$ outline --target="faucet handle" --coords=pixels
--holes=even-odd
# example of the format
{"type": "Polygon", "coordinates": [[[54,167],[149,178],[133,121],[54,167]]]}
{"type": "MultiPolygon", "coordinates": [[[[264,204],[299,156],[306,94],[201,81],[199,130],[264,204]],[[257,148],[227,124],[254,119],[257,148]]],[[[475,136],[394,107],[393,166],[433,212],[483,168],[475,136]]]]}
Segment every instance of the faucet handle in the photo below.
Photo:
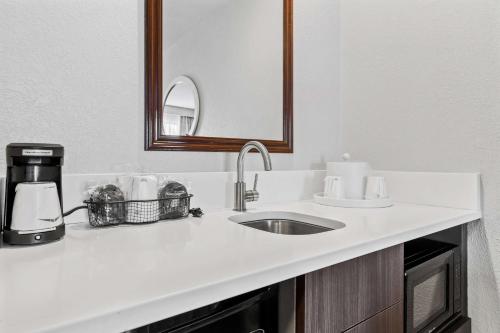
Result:
{"type": "Polygon", "coordinates": [[[255,174],[253,190],[247,190],[245,194],[245,201],[250,202],[258,201],[259,199],[259,192],[257,191],[258,179],[258,174],[255,174]]]}
{"type": "Polygon", "coordinates": [[[253,191],[257,191],[257,187],[258,183],[259,175],[260,174],[256,173],[254,179],[253,191]]]}

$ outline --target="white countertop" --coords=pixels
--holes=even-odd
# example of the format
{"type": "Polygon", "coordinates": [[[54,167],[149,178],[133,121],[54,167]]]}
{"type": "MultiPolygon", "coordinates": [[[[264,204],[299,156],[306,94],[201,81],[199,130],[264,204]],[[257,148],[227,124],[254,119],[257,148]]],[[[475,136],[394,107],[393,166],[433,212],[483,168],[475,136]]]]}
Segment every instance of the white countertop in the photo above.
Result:
{"type": "Polygon", "coordinates": [[[295,236],[278,235],[239,225],[226,219],[236,213],[230,210],[208,213],[201,219],[192,218],[141,226],[125,226],[103,229],[91,229],[85,224],[68,225],[67,234],[62,241],[37,247],[1,247],[0,252],[0,332],[119,332],[134,328],[268,285],[416,238],[481,218],[479,211],[397,203],[394,207],[383,209],[349,209],[320,206],[310,202],[297,202],[289,204],[261,206],[258,211],[289,211],[337,220],[346,224],[345,228],[315,235],[295,236]]]}

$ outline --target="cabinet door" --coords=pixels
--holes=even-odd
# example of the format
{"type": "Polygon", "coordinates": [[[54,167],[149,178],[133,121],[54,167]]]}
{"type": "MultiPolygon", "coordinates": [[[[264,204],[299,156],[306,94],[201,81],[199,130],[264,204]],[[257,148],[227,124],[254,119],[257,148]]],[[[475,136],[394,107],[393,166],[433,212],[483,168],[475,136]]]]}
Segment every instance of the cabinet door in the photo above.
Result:
{"type": "Polygon", "coordinates": [[[401,302],[388,309],[374,316],[359,324],[351,329],[348,330],[344,333],[403,333],[404,329],[403,320],[403,302],[401,302]]]}
{"type": "Polygon", "coordinates": [[[399,245],[304,275],[297,279],[297,333],[338,333],[346,330],[403,300],[404,282],[403,245],[399,245]]]}

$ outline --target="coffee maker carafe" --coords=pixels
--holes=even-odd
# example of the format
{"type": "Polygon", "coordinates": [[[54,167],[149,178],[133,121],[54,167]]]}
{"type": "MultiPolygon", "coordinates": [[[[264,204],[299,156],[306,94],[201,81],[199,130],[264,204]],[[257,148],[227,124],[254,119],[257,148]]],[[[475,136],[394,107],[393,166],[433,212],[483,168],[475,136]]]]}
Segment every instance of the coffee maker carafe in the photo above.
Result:
{"type": "Polygon", "coordinates": [[[30,144],[14,143],[8,145],[6,149],[7,165],[7,171],[5,189],[5,199],[3,233],[3,239],[5,243],[16,245],[30,245],[46,243],[60,239],[65,235],[65,227],[62,214],[63,209],[62,198],[62,167],[64,159],[64,149],[61,145],[51,144],[30,144]]]}

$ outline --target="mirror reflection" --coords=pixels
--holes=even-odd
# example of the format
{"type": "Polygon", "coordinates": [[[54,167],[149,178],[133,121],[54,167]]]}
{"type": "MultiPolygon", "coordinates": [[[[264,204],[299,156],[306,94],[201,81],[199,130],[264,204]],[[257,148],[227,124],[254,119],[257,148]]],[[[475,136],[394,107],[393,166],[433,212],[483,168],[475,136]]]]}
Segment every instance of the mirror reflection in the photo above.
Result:
{"type": "Polygon", "coordinates": [[[163,135],[194,135],[200,137],[233,138],[252,138],[262,140],[283,140],[283,85],[284,79],[283,68],[284,0],[163,0],[163,81],[165,104],[163,135]],[[190,130],[196,119],[193,115],[193,94],[185,85],[178,85],[172,90],[168,88],[173,80],[180,75],[187,75],[195,82],[200,94],[199,106],[202,110],[196,132],[190,130]],[[176,101],[184,98],[185,102],[179,103],[176,101]]]}
{"type": "Polygon", "coordinates": [[[198,90],[194,82],[188,76],[180,76],[171,82],[168,87],[163,109],[162,135],[179,136],[191,136],[195,135],[198,126],[200,110],[198,90]]]}

